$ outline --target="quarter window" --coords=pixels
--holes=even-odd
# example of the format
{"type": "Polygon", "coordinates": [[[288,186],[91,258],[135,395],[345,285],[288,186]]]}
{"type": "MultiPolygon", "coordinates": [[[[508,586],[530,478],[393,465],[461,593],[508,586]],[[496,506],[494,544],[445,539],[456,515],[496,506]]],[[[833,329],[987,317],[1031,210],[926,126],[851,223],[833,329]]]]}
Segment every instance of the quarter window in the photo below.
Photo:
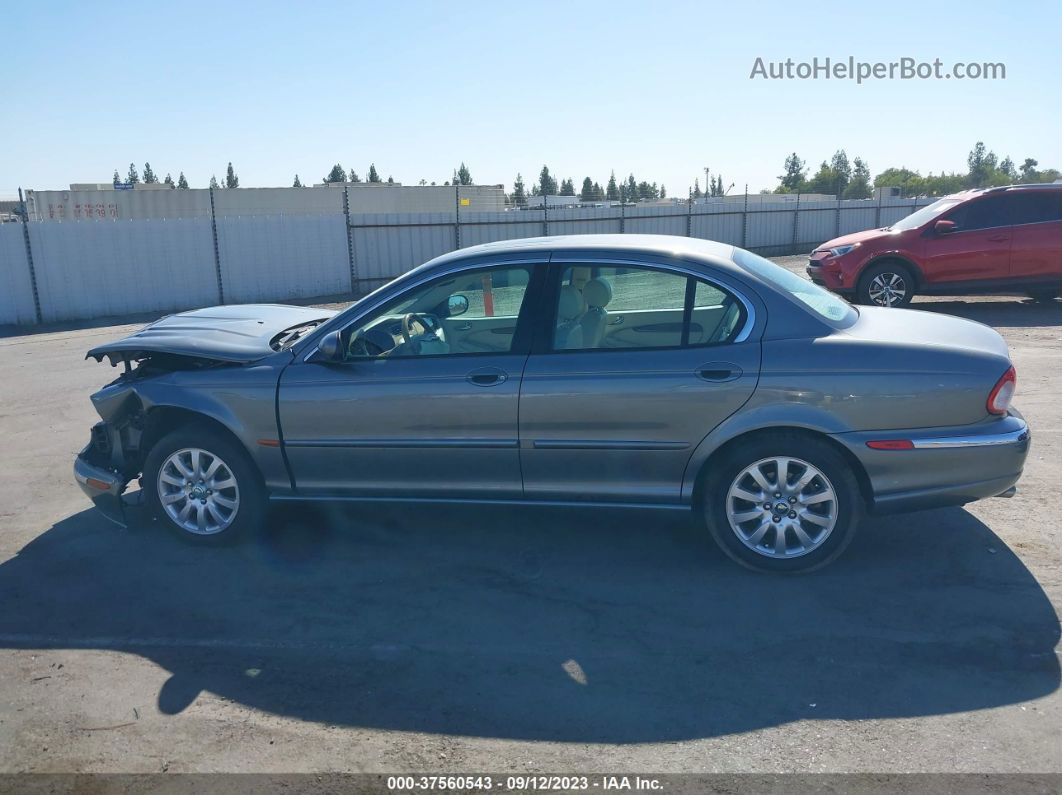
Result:
{"type": "Polygon", "coordinates": [[[1062,190],[1031,190],[1022,192],[1016,192],[1010,196],[1012,204],[1012,224],[1025,224],[1062,221],[1062,190]]]}
{"type": "Polygon", "coordinates": [[[683,274],[650,268],[599,266],[570,266],[564,269],[558,294],[553,346],[555,350],[670,348],[731,342],[740,330],[746,311],[738,298],[724,289],[683,274]]]}

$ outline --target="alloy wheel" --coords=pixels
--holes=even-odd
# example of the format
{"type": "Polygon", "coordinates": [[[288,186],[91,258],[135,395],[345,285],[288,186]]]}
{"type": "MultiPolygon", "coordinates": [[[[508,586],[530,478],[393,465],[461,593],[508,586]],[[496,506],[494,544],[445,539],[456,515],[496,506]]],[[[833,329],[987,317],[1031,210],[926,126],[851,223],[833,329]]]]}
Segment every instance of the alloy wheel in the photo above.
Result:
{"type": "Polygon", "coordinates": [[[803,556],[821,547],[833,531],[838,517],[838,499],[833,486],[823,472],[808,462],[792,457],[772,457],[760,460],[742,470],[733,481],[726,498],[726,514],[731,528],[741,543],[755,552],[768,558],[785,559],[803,556]]]}
{"type": "Polygon", "coordinates": [[[907,287],[905,279],[901,275],[894,272],[884,272],[877,275],[872,279],[868,289],[868,296],[873,303],[879,306],[890,307],[902,303],[907,293],[907,287]]]}
{"type": "Polygon", "coordinates": [[[197,535],[213,535],[221,532],[231,525],[238,513],[240,500],[238,484],[230,467],[214,453],[198,448],[186,448],[176,451],[166,458],[159,470],[157,487],[160,503],[168,516],[180,528],[197,535]]]}

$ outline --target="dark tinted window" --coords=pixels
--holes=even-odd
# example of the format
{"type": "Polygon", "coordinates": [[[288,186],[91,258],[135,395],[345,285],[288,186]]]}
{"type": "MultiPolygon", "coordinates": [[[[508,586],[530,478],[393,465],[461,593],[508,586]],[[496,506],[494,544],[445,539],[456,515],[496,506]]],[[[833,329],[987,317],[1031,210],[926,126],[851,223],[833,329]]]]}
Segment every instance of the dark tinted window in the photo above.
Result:
{"type": "Polygon", "coordinates": [[[955,223],[958,231],[968,231],[1009,225],[1007,215],[1009,200],[1014,197],[997,194],[973,200],[958,207],[945,217],[955,223]]]}
{"type": "Polygon", "coordinates": [[[1009,197],[1011,201],[1011,222],[1015,224],[1039,223],[1062,220],[1062,190],[1032,190],[1023,192],[1015,192],[1009,197]]]}

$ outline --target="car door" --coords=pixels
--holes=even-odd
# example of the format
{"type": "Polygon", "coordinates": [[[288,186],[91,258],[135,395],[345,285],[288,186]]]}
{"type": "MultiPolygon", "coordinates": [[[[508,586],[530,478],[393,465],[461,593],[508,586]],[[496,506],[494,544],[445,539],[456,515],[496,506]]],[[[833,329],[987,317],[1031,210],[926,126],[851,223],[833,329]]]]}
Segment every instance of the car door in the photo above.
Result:
{"type": "Polygon", "coordinates": [[[1044,188],[1035,188],[1013,192],[1013,237],[1010,272],[1014,279],[1037,283],[1057,284],[1062,281],[1062,189],[1044,188]]]}
{"type": "Polygon", "coordinates": [[[928,284],[1008,278],[1009,273],[1012,232],[1004,194],[988,194],[961,204],[943,216],[941,220],[949,220],[955,223],[954,231],[939,233],[931,226],[927,233],[923,268],[928,284]]]}
{"type": "Polygon", "coordinates": [[[351,319],[341,333],[341,360],[327,363],[301,360],[285,369],[279,385],[278,408],[284,448],[298,493],[361,497],[420,496],[436,498],[518,497],[522,493],[518,448],[518,394],[530,337],[520,332],[521,313],[533,291],[535,265],[527,263],[461,269],[419,282],[351,319]],[[460,334],[464,316],[481,331],[479,335],[460,334]]]}
{"type": "Polygon", "coordinates": [[[520,402],[521,461],[525,494],[529,498],[677,503],[686,466],[697,443],[752,395],[760,370],[760,344],[749,337],[755,305],[735,289],[672,265],[622,265],[606,261],[575,263],[555,259],[544,298],[546,324],[525,367],[520,402]]]}

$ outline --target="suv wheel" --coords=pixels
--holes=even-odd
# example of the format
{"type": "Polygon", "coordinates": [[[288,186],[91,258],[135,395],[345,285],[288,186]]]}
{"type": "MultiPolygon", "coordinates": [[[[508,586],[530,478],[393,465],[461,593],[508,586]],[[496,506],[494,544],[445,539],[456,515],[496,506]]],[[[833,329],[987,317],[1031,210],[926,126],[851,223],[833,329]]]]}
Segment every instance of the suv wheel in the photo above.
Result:
{"type": "Polygon", "coordinates": [[[844,457],[826,442],[800,435],[781,433],[735,447],[721,462],[713,465],[703,491],[704,515],[713,539],[730,558],[749,568],[763,572],[799,573],[821,568],[839,557],[853,538],[863,514],[862,498],[856,481],[844,457]]]}
{"type": "Polygon", "coordinates": [[[160,522],[183,539],[193,543],[216,545],[232,542],[247,535],[261,524],[266,512],[266,492],[256,468],[245,451],[225,435],[208,426],[197,424],[179,428],[160,439],[148,454],[144,468],[144,489],[149,507],[160,522]]]}
{"type": "Polygon", "coordinates": [[[915,280],[909,269],[901,264],[893,262],[885,262],[869,267],[860,277],[856,291],[857,302],[861,304],[897,308],[908,306],[914,296],[915,280]]]}

